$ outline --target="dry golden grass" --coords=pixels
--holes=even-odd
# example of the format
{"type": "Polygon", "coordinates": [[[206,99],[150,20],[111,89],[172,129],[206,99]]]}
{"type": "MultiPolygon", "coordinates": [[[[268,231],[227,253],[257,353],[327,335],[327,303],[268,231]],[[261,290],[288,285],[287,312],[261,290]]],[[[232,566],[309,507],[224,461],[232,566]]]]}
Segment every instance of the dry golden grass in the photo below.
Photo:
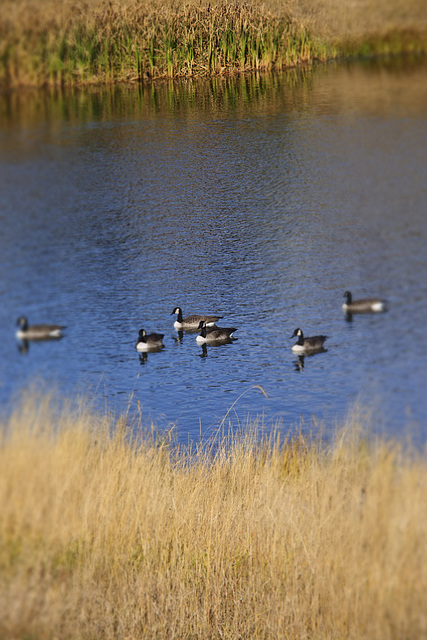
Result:
{"type": "Polygon", "coordinates": [[[33,397],[1,427],[0,468],[0,638],[11,638],[97,638],[243,638],[416,639],[427,638],[427,511],[427,464],[425,458],[389,442],[368,443],[360,432],[362,417],[350,418],[333,446],[325,447],[300,437],[283,445],[273,438],[261,439],[253,432],[189,452],[172,445],[168,437],[130,437],[125,417],[118,421],[86,409],[72,411],[52,409],[48,399],[33,397]]]}
{"type": "MultiPolygon", "coordinates": [[[[308,28],[316,34],[337,40],[362,39],[373,36],[380,36],[394,30],[401,31],[405,30],[412,31],[425,30],[427,26],[427,4],[421,0],[353,0],[344,2],[339,0],[292,0],[291,5],[293,14],[297,19],[306,23],[308,28]]],[[[270,0],[273,4],[274,0],[270,0]]]]}
{"type": "MultiPolygon", "coordinates": [[[[305,23],[316,32],[340,37],[367,35],[397,28],[412,29],[427,28],[427,4],[422,0],[353,0],[349,3],[338,0],[290,0],[286,2],[279,0],[250,0],[246,5],[250,7],[259,8],[264,14],[285,17],[291,15],[301,22],[305,23]]],[[[69,0],[2,0],[3,18],[10,26],[15,24],[37,27],[47,25],[70,23],[82,20],[91,25],[106,8],[131,20],[140,9],[148,15],[161,11],[170,14],[184,7],[195,8],[210,6],[214,9],[225,4],[223,0],[177,0],[166,4],[160,0],[69,0]]],[[[234,6],[231,0],[228,5],[234,6]]]]}

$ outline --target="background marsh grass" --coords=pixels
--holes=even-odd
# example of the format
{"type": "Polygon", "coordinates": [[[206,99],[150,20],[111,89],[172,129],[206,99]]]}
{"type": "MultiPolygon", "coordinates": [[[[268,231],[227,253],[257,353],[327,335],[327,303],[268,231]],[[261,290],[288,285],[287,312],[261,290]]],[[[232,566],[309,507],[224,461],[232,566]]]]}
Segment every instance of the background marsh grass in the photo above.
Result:
{"type": "Polygon", "coordinates": [[[69,2],[65,0],[3,0],[0,18],[0,84],[7,86],[26,85],[100,83],[120,81],[139,81],[150,78],[205,76],[251,70],[270,70],[330,58],[343,53],[376,53],[410,51],[425,51],[427,27],[427,8],[421,0],[396,0],[392,2],[359,0],[350,4],[332,0],[316,3],[311,0],[293,0],[286,4],[273,0],[244,2],[221,0],[210,2],[186,2],[179,0],[168,5],[146,0],[112,0],[108,3],[98,0],[69,2]]]}
{"type": "Polygon", "coordinates": [[[21,0],[10,12],[11,19],[0,18],[0,33],[2,40],[0,51],[0,80],[9,85],[24,84],[101,82],[196,75],[206,76],[219,73],[252,69],[268,69],[281,64],[291,65],[311,58],[310,42],[304,28],[293,21],[289,14],[275,15],[254,4],[227,2],[215,4],[194,4],[176,3],[167,7],[145,2],[119,2],[82,4],[54,3],[50,0],[28,3],[21,0]]]}
{"type": "Polygon", "coordinates": [[[368,442],[363,436],[363,418],[353,416],[330,447],[298,436],[283,445],[273,436],[263,437],[254,430],[188,451],[174,446],[168,434],[161,438],[152,433],[132,435],[123,416],[118,422],[83,407],[77,410],[52,408],[48,398],[34,396],[2,426],[0,492],[0,636],[4,638],[45,637],[78,638],[239,638],[422,638],[427,632],[425,597],[427,590],[427,465],[424,457],[390,442],[368,442]]]}

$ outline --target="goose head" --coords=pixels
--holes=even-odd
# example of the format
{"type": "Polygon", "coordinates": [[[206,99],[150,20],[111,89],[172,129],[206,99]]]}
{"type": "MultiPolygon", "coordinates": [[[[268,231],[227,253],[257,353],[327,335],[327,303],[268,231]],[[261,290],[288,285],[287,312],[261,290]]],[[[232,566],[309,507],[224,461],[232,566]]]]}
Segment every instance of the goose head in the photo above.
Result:
{"type": "Polygon", "coordinates": [[[301,329],[300,328],[296,328],[294,332],[291,337],[292,338],[296,337],[303,338],[303,333],[301,329]]]}
{"type": "Polygon", "coordinates": [[[22,317],[19,317],[16,323],[16,326],[18,326],[22,329],[20,330],[26,331],[28,328],[28,321],[26,317],[24,316],[20,316],[22,317]]]}

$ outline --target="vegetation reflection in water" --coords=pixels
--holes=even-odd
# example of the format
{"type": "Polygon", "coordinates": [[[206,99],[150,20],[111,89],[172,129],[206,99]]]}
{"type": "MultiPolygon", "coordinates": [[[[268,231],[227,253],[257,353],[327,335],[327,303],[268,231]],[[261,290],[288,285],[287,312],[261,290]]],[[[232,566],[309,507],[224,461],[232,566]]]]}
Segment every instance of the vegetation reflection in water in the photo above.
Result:
{"type": "Polygon", "coordinates": [[[217,77],[209,79],[190,79],[184,82],[169,81],[135,87],[120,85],[113,87],[90,87],[83,89],[72,88],[65,90],[47,89],[43,91],[8,92],[0,94],[0,125],[31,127],[40,122],[52,124],[65,122],[80,124],[85,122],[104,121],[120,118],[132,119],[148,118],[160,115],[178,117],[198,118],[202,114],[216,115],[231,114],[249,116],[255,113],[269,115],[310,108],[315,101],[308,96],[324,90],[329,81],[335,82],[334,75],[339,74],[342,87],[341,95],[347,97],[348,104],[337,101],[323,105],[326,113],[339,112],[355,102],[351,94],[357,94],[359,107],[363,105],[363,95],[368,96],[371,109],[373,98],[378,92],[378,108],[388,108],[382,91],[385,83],[391,88],[387,93],[391,96],[394,84],[397,90],[402,78],[411,83],[404,96],[400,95],[400,100],[416,112],[424,110],[426,95],[424,78],[427,64],[423,57],[414,56],[372,60],[361,63],[334,63],[326,67],[320,66],[315,69],[299,68],[275,73],[242,75],[238,77],[217,77]]]}

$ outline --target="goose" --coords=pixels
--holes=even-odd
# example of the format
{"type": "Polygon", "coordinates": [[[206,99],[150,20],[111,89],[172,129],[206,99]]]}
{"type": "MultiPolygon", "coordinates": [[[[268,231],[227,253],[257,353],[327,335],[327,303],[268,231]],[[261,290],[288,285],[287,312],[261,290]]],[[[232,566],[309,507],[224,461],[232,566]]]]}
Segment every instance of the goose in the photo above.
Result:
{"type": "Polygon", "coordinates": [[[216,321],[222,318],[222,316],[214,315],[198,314],[194,314],[187,316],[183,319],[182,309],[179,307],[175,307],[171,314],[172,315],[176,314],[178,316],[174,324],[175,329],[180,330],[198,331],[201,320],[205,322],[207,327],[215,326],[216,321]]]}
{"type": "Polygon", "coordinates": [[[322,335],[315,336],[311,337],[304,337],[303,331],[299,328],[296,328],[291,338],[298,336],[297,342],[292,346],[292,351],[302,354],[305,353],[311,353],[324,350],[324,343],[328,336],[322,335]]]}
{"type": "Polygon", "coordinates": [[[368,298],[357,300],[352,300],[352,295],[350,291],[346,291],[343,297],[347,299],[342,306],[343,310],[347,313],[369,313],[382,312],[386,310],[387,306],[386,301],[378,298],[368,298]]]}
{"type": "Polygon", "coordinates": [[[200,334],[196,337],[196,341],[200,344],[208,344],[217,343],[215,344],[230,342],[238,339],[233,336],[233,333],[238,329],[234,328],[207,327],[205,320],[200,320],[198,327],[200,334]]]}
{"type": "Polygon", "coordinates": [[[62,330],[66,328],[65,326],[56,324],[39,324],[29,325],[26,316],[22,316],[17,320],[16,324],[19,328],[16,333],[16,338],[23,340],[47,340],[62,337],[62,330]]]}
{"type": "Polygon", "coordinates": [[[158,350],[164,347],[163,340],[164,334],[159,334],[155,333],[147,334],[144,328],[139,331],[138,341],[135,346],[138,351],[143,351],[158,350]]]}

